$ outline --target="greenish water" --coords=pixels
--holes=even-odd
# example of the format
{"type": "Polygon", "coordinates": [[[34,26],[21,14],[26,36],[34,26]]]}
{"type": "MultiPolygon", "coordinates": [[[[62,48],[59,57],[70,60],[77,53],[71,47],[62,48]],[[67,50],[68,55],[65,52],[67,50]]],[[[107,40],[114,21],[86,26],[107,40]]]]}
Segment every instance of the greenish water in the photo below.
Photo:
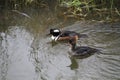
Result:
{"type": "Polygon", "coordinates": [[[5,24],[1,23],[0,28],[1,28],[0,33],[0,80],[120,80],[120,23],[116,23],[110,24],[97,22],[93,23],[85,22],[74,22],[74,20],[69,20],[65,22],[60,18],[56,17],[56,15],[51,13],[35,13],[33,16],[32,13],[27,13],[32,18],[30,19],[24,16],[22,16],[18,14],[11,14],[12,12],[9,13],[5,16],[9,15],[7,19],[6,17],[5,20],[5,24]],[[50,37],[46,35],[51,27],[57,27],[62,29],[63,30],[72,30],[81,33],[87,34],[90,37],[86,38],[83,38],[78,41],[78,45],[87,46],[88,46],[99,49],[102,53],[103,54],[95,54],[87,58],[83,59],[76,59],[70,58],[68,53],[69,49],[69,46],[67,46],[67,43],[59,43],[58,41],[58,45],[52,46],[50,37]],[[9,16],[11,15],[12,17],[9,16]]]}

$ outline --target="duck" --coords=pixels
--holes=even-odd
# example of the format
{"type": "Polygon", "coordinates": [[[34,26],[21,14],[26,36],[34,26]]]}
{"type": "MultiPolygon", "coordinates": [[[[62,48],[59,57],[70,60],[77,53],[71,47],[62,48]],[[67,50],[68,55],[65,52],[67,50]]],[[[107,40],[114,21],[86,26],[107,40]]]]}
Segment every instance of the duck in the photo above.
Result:
{"type": "Polygon", "coordinates": [[[51,39],[55,41],[68,40],[71,38],[73,38],[77,41],[79,38],[88,37],[86,34],[80,34],[74,31],[64,30],[66,31],[61,31],[61,30],[56,28],[52,28],[51,30],[50,28],[50,34],[52,35],[51,38],[51,39]]]}
{"type": "Polygon", "coordinates": [[[92,55],[97,52],[99,52],[99,50],[97,49],[86,46],[78,46],[77,47],[76,42],[73,38],[71,39],[70,39],[68,43],[69,43],[70,47],[70,53],[69,51],[70,56],[78,58],[86,58],[92,55]]]}

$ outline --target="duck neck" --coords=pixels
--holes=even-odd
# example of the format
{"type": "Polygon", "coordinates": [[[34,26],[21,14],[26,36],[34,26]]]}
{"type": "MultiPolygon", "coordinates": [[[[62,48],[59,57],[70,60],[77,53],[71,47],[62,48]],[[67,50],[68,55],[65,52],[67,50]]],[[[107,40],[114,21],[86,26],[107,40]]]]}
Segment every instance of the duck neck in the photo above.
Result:
{"type": "Polygon", "coordinates": [[[76,46],[75,42],[73,45],[72,43],[72,48],[70,49],[75,50],[76,46]]]}

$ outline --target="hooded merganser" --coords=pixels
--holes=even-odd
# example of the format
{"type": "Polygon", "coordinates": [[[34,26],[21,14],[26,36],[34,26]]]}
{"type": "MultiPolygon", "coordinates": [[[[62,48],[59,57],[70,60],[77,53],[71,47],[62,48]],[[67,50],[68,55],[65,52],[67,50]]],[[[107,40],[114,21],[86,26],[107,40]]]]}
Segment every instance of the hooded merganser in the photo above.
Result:
{"type": "Polygon", "coordinates": [[[80,58],[84,58],[88,57],[96,52],[100,51],[97,49],[86,46],[76,46],[76,43],[74,39],[70,39],[69,41],[70,47],[71,45],[71,50],[70,55],[74,57],[80,58]]]}
{"type": "Polygon", "coordinates": [[[52,36],[51,35],[52,40],[56,41],[59,40],[69,40],[71,38],[75,38],[73,39],[78,40],[80,38],[87,37],[87,35],[85,34],[80,34],[74,31],[61,31],[58,29],[57,29],[53,28],[55,29],[50,29],[50,33],[52,36]]]}

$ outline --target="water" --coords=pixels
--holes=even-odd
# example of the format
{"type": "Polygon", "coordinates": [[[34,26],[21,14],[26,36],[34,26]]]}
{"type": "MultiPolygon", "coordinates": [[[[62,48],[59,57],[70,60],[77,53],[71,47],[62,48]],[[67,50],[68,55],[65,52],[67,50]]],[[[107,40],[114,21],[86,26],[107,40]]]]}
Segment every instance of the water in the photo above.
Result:
{"type": "MultiPolygon", "coordinates": [[[[65,27],[60,29],[65,30],[72,30],[81,33],[87,34],[90,37],[86,38],[83,38],[78,41],[77,45],[88,46],[99,49],[102,53],[103,54],[97,54],[97,53],[87,58],[83,59],[78,59],[70,58],[68,54],[69,48],[70,47],[66,44],[68,43],[63,43],[57,42],[57,44],[52,45],[50,37],[45,35],[48,33],[50,27],[54,26],[58,26],[58,27],[64,22],[56,21],[52,24],[49,23],[50,26],[46,25],[44,21],[50,20],[53,18],[46,19],[40,15],[40,17],[44,18],[42,22],[41,20],[39,24],[39,18],[36,17],[36,22],[33,20],[29,22],[29,20],[23,18],[23,23],[20,18],[20,22],[16,22],[17,25],[6,25],[9,27],[4,29],[6,30],[0,30],[0,80],[120,80],[120,27],[120,23],[108,24],[97,22],[93,23],[85,22],[78,22],[72,23],[73,25],[69,24],[69,26],[65,26],[65,27]],[[24,23],[27,22],[27,25],[24,23]],[[19,24],[22,22],[23,24],[19,24]]],[[[1,25],[0,27],[5,27],[1,25]]]]}

